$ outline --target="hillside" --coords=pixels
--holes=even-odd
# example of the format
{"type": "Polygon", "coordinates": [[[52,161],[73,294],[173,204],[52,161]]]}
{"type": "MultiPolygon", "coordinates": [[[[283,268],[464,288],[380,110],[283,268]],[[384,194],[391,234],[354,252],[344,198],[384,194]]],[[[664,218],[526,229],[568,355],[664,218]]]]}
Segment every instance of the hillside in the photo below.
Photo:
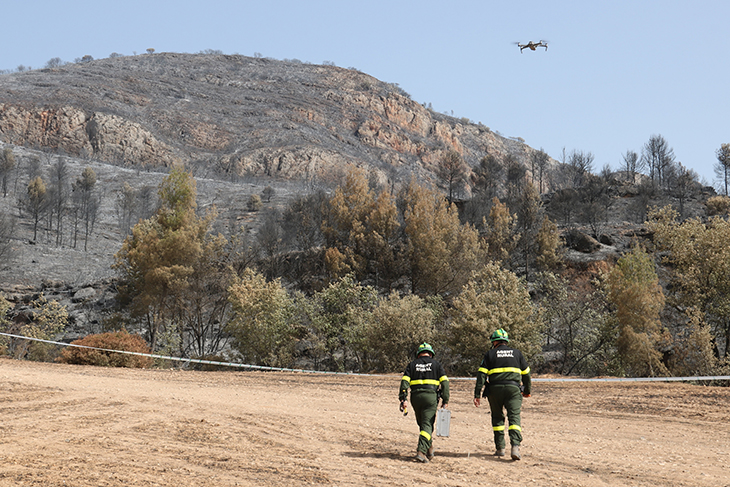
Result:
{"type": "Polygon", "coordinates": [[[81,309],[86,302],[103,309],[113,298],[111,263],[125,235],[119,224],[118,197],[125,182],[136,190],[154,192],[171,165],[184,164],[196,175],[199,211],[204,212],[215,205],[219,214],[216,230],[228,235],[233,225],[245,225],[254,231],[262,214],[246,211],[246,199],[270,185],[275,195],[263,208],[281,208],[294,196],[338,184],[349,167],[362,166],[384,185],[407,182],[412,175],[426,182],[435,180],[432,169],[447,150],[457,150],[472,167],[488,153],[502,158],[509,155],[525,164],[534,149],[516,140],[502,137],[484,126],[436,113],[411,100],[397,85],[383,82],[357,70],[240,56],[162,53],[99,60],[0,76],[0,149],[11,148],[17,160],[9,196],[0,200],[0,209],[7,215],[21,215],[17,203],[28,184],[30,168],[35,160],[47,180],[54,165],[62,161],[72,183],[87,166],[96,172],[100,194],[100,209],[87,252],[66,240],[60,247],[44,229],[36,240],[27,213],[20,218],[11,239],[12,252],[0,266],[0,286],[14,302],[28,299],[29,293],[42,289],[49,299],[57,299],[70,308],[73,322],[96,321],[81,309]],[[80,290],[86,298],[75,297],[80,290]]]}
{"type": "MultiPolygon", "coordinates": [[[[153,195],[172,165],[184,164],[195,176],[200,214],[215,207],[219,213],[213,231],[229,236],[243,226],[252,240],[269,211],[284,208],[294,197],[335,187],[350,167],[361,166],[383,187],[398,187],[414,176],[423,182],[438,182],[433,169],[448,151],[457,151],[472,169],[487,155],[504,161],[508,157],[527,167],[534,150],[520,141],[501,136],[484,126],[434,112],[415,102],[395,84],[385,83],[356,70],[241,56],[163,53],[107,59],[0,76],[0,150],[11,149],[17,162],[7,197],[0,198],[1,215],[19,216],[10,239],[10,251],[0,262],[0,290],[20,309],[40,292],[68,307],[72,321],[66,339],[100,330],[101,312],[112,310],[116,294],[112,265],[128,229],[120,223],[119,198],[126,183],[137,192],[153,195]],[[35,237],[31,219],[18,203],[28,185],[32,169],[48,178],[61,162],[67,172],[68,187],[88,167],[96,173],[100,209],[86,250],[70,240],[68,227],[62,243],[45,222],[35,237]],[[259,212],[247,210],[247,200],[270,186],[274,193],[259,212]]],[[[592,229],[563,217],[582,204],[574,195],[562,200],[563,210],[556,209],[560,194],[541,195],[549,215],[562,226],[567,263],[583,273],[595,261],[616,259],[637,239],[647,238],[641,227],[648,206],[676,203],[670,196],[658,194],[646,199],[638,185],[616,178],[605,185],[607,198],[599,203],[606,212],[592,229]],[[577,240],[590,233],[596,234],[584,248],[577,240]]],[[[683,201],[685,217],[704,215],[704,204],[712,188],[697,188],[683,201]]],[[[462,196],[468,201],[469,187],[462,196]]]]}
{"type": "Polygon", "coordinates": [[[471,400],[473,381],[452,380],[450,438],[435,438],[436,458],[426,466],[412,461],[419,431],[411,413],[405,417],[397,411],[397,376],[343,376],[265,372],[205,372],[170,370],[117,369],[25,362],[0,358],[2,425],[0,486],[181,486],[287,485],[362,486],[383,485],[406,486],[417,484],[456,486],[487,484],[553,486],[726,487],[730,478],[728,388],[672,383],[566,383],[534,382],[532,397],[524,399],[522,420],[525,435],[519,463],[494,457],[488,407],[475,408],[471,400]]]}
{"type": "Polygon", "coordinates": [[[411,174],[430,180],[432,168],[448,149],[457,150],[471,167],[488,154],[503,156],[509,154],[524,163],[534,150],[521,142],[497,135],[487,127],[427,110],[394,84],[383,82],[356,70],[234,55],[160,53],[99,60],[0,76],[0,140],[20,146],[45,148],[75,156],[133,166],[168,166],[181,163],[199,168],[215,177],[262,176],[275,178],[335,180],[349,165],[363,166],[376,172],[383,181],[407,180],[411,174]]]}

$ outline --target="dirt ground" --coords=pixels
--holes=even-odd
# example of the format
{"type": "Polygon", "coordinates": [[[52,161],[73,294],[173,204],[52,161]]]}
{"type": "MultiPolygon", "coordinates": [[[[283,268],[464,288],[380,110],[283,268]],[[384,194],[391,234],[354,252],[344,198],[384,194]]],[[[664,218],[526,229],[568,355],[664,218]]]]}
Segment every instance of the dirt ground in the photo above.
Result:
{"type": "Polygon", "coordinates": [[[730,389],[677,383],[535,382],[533,395],[523,403],[523,460],[516,462],[491,456],[493,449],[488,407],[475,408],[471,401],[474,381],[452,379],[451,437],[435,439],[437,458],[426,466],[412,461],[419,432],[412,413],[405,417],[398,411],[397,391],[400,376],[355,376],[249,371],[216,372],[113,369],[0,360],[0,486],[266,486],[297,485],[357,486],[430,484],[436,486],[493,485],[576,486],[730,486],[730,389]]]}

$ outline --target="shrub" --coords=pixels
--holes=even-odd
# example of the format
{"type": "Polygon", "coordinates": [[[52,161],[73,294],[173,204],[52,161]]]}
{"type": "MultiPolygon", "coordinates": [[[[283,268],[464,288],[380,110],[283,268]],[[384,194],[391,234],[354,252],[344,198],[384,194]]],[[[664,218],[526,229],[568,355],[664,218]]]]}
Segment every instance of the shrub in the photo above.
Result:
{"type": "Polygon", "coordinates": [[[247,203],[248,210],[252,212],[257,212],[263,208],[263,204],[262,200],[260,196],[256,194],[251,195],[247,203]]]}
{"type": "Polygon", "coordinates": [[[524,282],[513,273],[492,262],[472,274],[471,278],[453,302],[452,318],[448,330],[448,342],[457,362],[452,371],[457,374],[474,374],[484,354],[491,346],[489,339],[492,332],[499,328],[503,328],[509,333],[511,346],[521,350],[530,365],[535,367],[540,358],[543,323],[539,310],[532,304],[529,292],[524,282]]]}
{"type": "Polygon", "coordinates": [[[723,215],[727,215],[730,211],[730,197],[721,195],[708,198],[706,202],[706,211],[708,216],[723,215]]]}
{"type": "Polygon", "coordinates": [[[90,335],[75,341],[71,344],[99,348],[104,350],[70,347],[64,350],[58,360],[63,363],[85,365],[139,368],[146,368],[152,365],[152,358],[148,357],[112,352],[106,350],[114,350],[149,354],[150,350],[144,339],[137,335],[130,334],[125,331],[118,331],[100,334],[90,335]]]}
{"type": "Polygon", "coordinates": [[[436,323],[441,313],[442,304],[438,298],[427,301],[415,295],[400,296],[394,291],[386,298],[380,299],[378,304],[365,328],[365,340],[370,356],[370,360],[375,370],[382,372],[397,372],[413,358],[419,343],[426,342],[433,343],[437,340],[436,323]]]}
{"type": "Polygon", "coordinates": [[[267,281],[264,275],[246,267],[241,277],[229,288],[229,300],[232,306],[232,317],[224,329],[232,337],[232,347],[240,353],[244,361],[259,365],[289,367],[291,363],[296,329],[291,319],[292,302],[287,292],[282,286],[279,280],[267,281]]]}

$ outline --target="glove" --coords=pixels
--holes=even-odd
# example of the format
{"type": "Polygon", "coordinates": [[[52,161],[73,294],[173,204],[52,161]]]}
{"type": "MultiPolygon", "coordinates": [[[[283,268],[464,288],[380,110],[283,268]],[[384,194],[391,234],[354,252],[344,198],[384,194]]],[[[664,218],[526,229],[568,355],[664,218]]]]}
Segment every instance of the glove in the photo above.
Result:
{"type": "Polygon", "coordinates": [[[527,398],[532,396],[530,395],[532,394],[528,394],[522,393],[523,397],[527,398]]]}

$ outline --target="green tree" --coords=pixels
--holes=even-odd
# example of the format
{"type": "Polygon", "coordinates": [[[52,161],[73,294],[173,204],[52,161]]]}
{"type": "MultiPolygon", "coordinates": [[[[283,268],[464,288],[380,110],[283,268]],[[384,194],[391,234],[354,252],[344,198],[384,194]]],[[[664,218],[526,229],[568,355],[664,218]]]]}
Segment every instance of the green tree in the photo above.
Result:
{"type": "Polygon", "coordinates": [[[232,346],[239,351],[244,361],[260,365],[280,367],[291,367],[293,362],[294,340],[298,333],[298,328],[292,324],[293,302],[279,280],[269,281],[261,274],[247,267],[241,277],[235,280],[229,290],[230,300],[234,314],[224,329],[233,337],[232,346]]]}
{"type": "Polygon", "coordinates": [[[650,212],[647,226],[654,234],[654,241],[659,250],[667,252],[666,261],[671,264],[674,270],[672,288],[674,290],[673,303],[688,308],[695,307],[703,314],[704,322],[710,326],[716,346],[716,356],[720,358],[727,356],[730,349],[730,245],[730,222],[720,216],[715,216],[706,221],[696,218],[686,220],[680,224],[677,212],[668,207],[661,209],[655,209],[650,212]]]}
{"type": "Polygon", "coordinates": [[[365,331],[366,346],[369,353],[369,361],[374,369],[380,372],[397,372],[413,358],[413,353],[419,344],[425,342],[438,345],[436,325],[443,312],[441,300],[437,298],[431,299],[423,299],[415,295],[400,296],[397,292],[393,291],[390,295],[379,300],[377,306],[373,311],[372,318],[367,324],[365,331]]]}
{"type": "Polygon", "coordinates": [[[170,173],[162,182],[158,189],[158,194],[160,201],[160,205],[156,217],[157,221],[164,227],[171,230],[176,230],[191,222],[195,217],[194,211],[197,205],[196,201],[197,191],[195,181],[191,174],[180,167],[176,167],[170,173]]]}
{"type": "Polygon", "coordinates": [[[331,284],[325,289],[314,294],[311,299],[311,305],[307,311],[310,327],[311,341],[314,345],[313,353],[317,362],[332,370],[342,371],[357,370],[363,365],[364,335],[365,327],[377,302],[377,291],[373,288],[356,282],[352,274],[348,274],[338,281],[331,284]]]}
{"type": "MultiPolygon", "coordinates": [[[[166,337],[170,342],[161,344],[166,347],[179,347],[179,353],[183,353],[191,347],[190,340],[200,340],[207,337],[190,328],[191,324],[203,326],[207,323],[220,327],[226,308],[220,304],[227,288],[225,280],[230,271],[226,263],[225,238],[211,236],[209,232],[215,213],[210,213],[203,219],[195,214],[196,185],[192,175],[181,168],[175,168],[159,186],[160,207],[154,217],[136,224],[115,256],[114,268],[121,274],[120,296],[124,303],[128,303],[133,317],[142,321],[147,329],[147,337],[153,350],[157,349],[159,337],[166,337]],[[201,305],[200,294],[206,297],[207,305],[201,305]],[[207,289],[213,282],[218,284],[207,289]]],[[[195,345],[197,354],[206,349],[205,345],[195,345]]]]}
{"type": "Polygon", "coordinates": [[[636,246],[631,253],[624,255],[606,276],[607,299],[614,307],[619,329],[617,343],[618,351],[627,372],[633,376],[661,376],[669,373],[662,361],[662,354],[660,348],[667,346],[668,334],[661,328],[660,315],[665,303],[665,298],[657,276],[654,263],[650,255],[640,246],[636,246]]]}
{"type": "Polygon", "coordinates": [[[524,282],[513,273],[500,267],[497,263],[490,262],[479,271],[474,272],[460,294],[454,299],[452,315],[447,334],[450,348],[456,362],[455,372],[461,374],[474,374],[483,355],[489,347],[489,338],[494,329],[503,328],[509,333],[511,345],[521,350],[532,366],[537,365],[542,344],[542,319],[538,309],[534,307],[524,282]]]}

